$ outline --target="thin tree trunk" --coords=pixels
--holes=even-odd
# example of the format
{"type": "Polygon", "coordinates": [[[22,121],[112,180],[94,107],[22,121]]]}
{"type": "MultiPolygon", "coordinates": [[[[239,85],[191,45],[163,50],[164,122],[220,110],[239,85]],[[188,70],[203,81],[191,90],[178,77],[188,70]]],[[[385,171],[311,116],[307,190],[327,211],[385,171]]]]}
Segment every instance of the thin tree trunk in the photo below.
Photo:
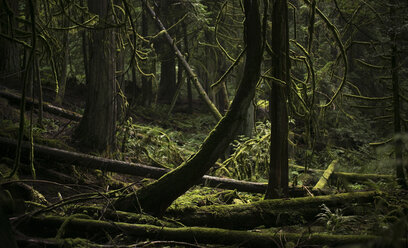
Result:
{"type": "MultiPolygon", "coordinates": [[[[62,54],[62,58],[60,64],[59,71],[58,76],[59,74],[59,88],[54,100],[56,105],[62,105],[62,104],[64,97],[66,88],[67,76],[67,71],[69,55],[69,33],[68,29],[63,31],[62,41],[62,45],[63,49],[62,54]]],[[[67,17],[63,15],[62,25],[63,27],[68,26],[68,17],[67,17]]]]}
{"type": "MultiPolygon", "coordinates": [[[[391,50],[391,64],[393,99],[393,114],[394,134],[395,138],[394,142],[395,146],[395,153],[396,175],[398,184],[405,188],[408,187],[405,176],[403,162],[403,143],[400,137],[396,137],[401,134],[401,110],[399,82],[398,67],[398,60],[397,41],[395,31],[390,34],[391,50]]],[[[390,3],[390,16],[394,29],[397,28],[396,13],[396,9],[397,1],[391,0],[390,3]]]]}
{"type": "MultiPolygon", "coordinates": [[[[20,80],[20,72],[21,68],[20,63],[20,55],[19,48],[15,42],[6,39],[0,36],[0,77],[1,77],[7,80],[14,79],[20,80]]],[[[0,2],[0,32],[9,36],[13,37],[15,31],[13,30],[17,27],[15,17],[19,15],[18,8],[19,0],[6,0],[0,2]]]]}
{"type": "MultiPolygon", "coordinates": [[[[188,113],[192,113],[193,111],[193,100],[192,95],[191,82],[190,77],[187,77],[187,90],[188,108],[188,113]]],[[[185,22],[183,22],[183,31],[184,41],[185,53],[187,54],[186,59],[187,63],[189,61],[190,53],[188,41],[187,30],[187,26],[185,22]]]]}

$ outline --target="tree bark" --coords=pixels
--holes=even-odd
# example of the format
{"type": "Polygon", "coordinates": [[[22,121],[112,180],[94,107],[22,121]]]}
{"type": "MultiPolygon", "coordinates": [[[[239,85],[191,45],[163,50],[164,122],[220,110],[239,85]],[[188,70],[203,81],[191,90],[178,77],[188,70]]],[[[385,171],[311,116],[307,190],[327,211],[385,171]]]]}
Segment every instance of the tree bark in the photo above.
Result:
{"type": "Polygon", "coordinates": [[[97,1],[99,0],[88,0],[88,7],[90,12],[99,15],[99,21],[96,25],[95,29],[91,31],[89,43],[89,73],[88,88],[86,105],[83,117],[76,131],[76,138],[80,143],[84,149],[101,151],[114,150],[115,146],[116,117],[115,100],[116,89],[115,78],[115,49],[113,32],[112,28],[107,28],[105,23],[110,23],[112,18],[109,0],[97,1]]]}
{"type": "MultiPolygon", "coordinates": [[[[5,80],[15,79],[20,80],[20,72],[21,68],[20,63],[20,52],[17,43],[6,39],[0,36],[0,77],[5,80]]],[[[18,26],[14,18],[19,15],[18,8],[19,0],[6,0],[0,2],[0,32],[8,35],[12,37],[14,36],[14,29],[18,26]]]]}
{"type": "MultiPolygon", "coordinates": [[[[68,29],[63,31],[62,44],[62,53],[59,71],[58,76],[59,74],[59,84],[58,91],[55,97],[55,101],[56,105],[62,105],[62,104],[64,97],[66,88],[67,76],[67,72],[69,53],[69,33],[68,29]]],[[[63,15],[62,25],[63,27],[68,26],[69,23],[67,17],[63,15]]]]}
{"type": "MultiPolygon", "coordinates": [[[[156,44],[157,49],[156,50],[159,56],[161,72],[160,76],[160,80],[158,94],[158,101],[166,104],[170,104],[176,91],[176,57],[173,50],[172,45],[166,42],[166,37],[160,36],[156,44]]],[[[158,14],[160,17],[160,19],[163,23],[163,25],[169,27],[172,22],[172,16],[174,11],[171,7],[171,1],[167,0],[161,0],[158,4],[158,14]]]]}
{"type": "Polygon", "coordinates": [[[274,56],[272,56],[272,63],[273,77],[286,83],[284,86],[278,81],[272,80],[271,85],[271,93],[269,105],[269,110],[271,123],[270,154],[269,176],[268,187],[265,198],[276,198],[288,194],[288,118],[286,102],[287,102],[287,86],[290,81],[289,66],[288,38],[287,0],[278,0],[273,4],[272,23],[272,48],[274,56]]]}
{"type": "MultiPolygon", "coordinates": [[[[390,34],[391,50],[391,74],[392,80],[393,102],[393,114],[394,136],[401,135],[401,111],[399,78],[398,71],[399,71],[398,58],[397,43],[396,34],[390,34]]],[[[408,188],[408,187],[405,175],[408,171],[404,172],[403,159],[403,147],[404,145],[400,137],[394,137],[395,156],[396,174],[398,184],[404,188],[408,188]]],[[[394,29],[397,28],[396,13],[395,9],[397,4],[395,0],[390,0],[390,15],[394,29]]],[[[395,33],[395,30],[391,31],[395,33]]]]}
{"type": "MultiPolygon", "coordinates": [[[[142,75],[141,77],[142,89],[142,106],[143,106],[147,107],[151,105],[153,96],[152,87],[153,82],[152,81],[152,77],[150,76],[146,76],[142,75]]],[[[142,20],[141,24],[142,28],[142,34],[145,38],[149,33],[149,26],[147,18],[146,7],[142,5],[142,20]]],[[[150,65],[150,63],[154,64],[153,63],[149,61],[144,61],[142,65],[142,69],[143,68],[145,73],[150,69],[155,67],[150,65]]],[[[149,48],[149,44],[145,43],[143,43],[144,48],[148,49],[149,48]]]]}

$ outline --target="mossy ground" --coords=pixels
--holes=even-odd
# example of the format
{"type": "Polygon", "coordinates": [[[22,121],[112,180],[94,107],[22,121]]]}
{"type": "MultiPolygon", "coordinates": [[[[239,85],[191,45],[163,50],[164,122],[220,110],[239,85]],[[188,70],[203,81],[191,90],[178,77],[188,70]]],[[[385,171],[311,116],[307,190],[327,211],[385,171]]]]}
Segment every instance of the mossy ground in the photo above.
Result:
{"type": "MultiPolygon", "coordinates": [[[[160,165],[170,168],[176,167],[198,149],[201,143],[215,124],[211,116],[204,114],[194,114],[176,113],[167,118],[166,107],[158,108],[154,111],[139,109],[131,114],[132,120],[121,126],[118,132],[118,147],[124,147],[124,153],[118,152],[110,154],[111,157],[151,165],[160,165]]],[[[316,217],[315,222],[296,225],[268,228],[261,225],[250,231],[263,233],[270,232],[352,234],[397,235],[401,222],[407,218],[408,198],[406,191],[394,190],[399,187],[386,181],[358,183],[348,183],[336,181],[330,183],[332,192],[358,191],[372,189],[378,190],[385,193],[374,202],[361,208],[360,214],[350,216],[347,209],[321,209],[321,218],[316,217]]],[[[57,178],[39,171],[38,178],[44,182],[33,182],[29,171],[23,168],[10,180],[22,180],[43,194],[51,206],[58,205],[51,211],[63,216],[69,208],[81,205],[98,204],[102,209],[111,206],[113,198],[121,195],[121,191],[111,191],[128,186],[127,192],[137,190],[153,180],[95,170],[82,169],[67,163],[63,169],[53,169],[70,177],[75,184],[64,184],[57,178]]],[[[321,162],[320,168],[324,169],[330,159],[340,158],[340,166],[335,169],[341,171],[393,174],[392,164],[383,159],[389,151],[389,147],[376,148],[377,153],[371,153],[370,147],[362,146],[352,150],[336,147],[327,148],[314,159],[314,164],[321,162]]],[[[242,204],[255,202],[263,200],[263,194],[253,194],[207,187],[195,186],[173,203],[168,210],[169,213],[181,213],[205,206],[242,204]]],[[[67,150],[75,150],[75,143],[70,139],[77,123],[63,118],[48,114],[44,115],[43,127],[36,126],[37,112],[34,111],[34,126],[33,133],[35,143],[67,150]]],[[[0,136],[12,138],[16,138],[18,133],[18,108],[1,99],[0,124],[0,136]]],[[[311,188],[320,177],[319,173],[303,173],[291,170],[291,184],[311,188]]],[[[0,165],[0,171],[3,176],[10,172],[14,157],[3,155],[0,165]]],[[[47,161],[35,158],[35,166],[39,168],[52,168],[53,161],[47,161]]],[[[27,112],[24,139],[29,140],[29,112],[27,112]]],[[[72,239],[75,248],[79,244],[86,246],[88,241],[72,239]]],[[[159,244],[155,247],[184,247],[179,244],[159,244]]],[[[15,198],[20,202],[35,202],[36,199],[15,198]]],[[[112,237],[118,242],[125,242],[126,237],[112,237]]],[[[30,211],[37,211],[43,207],[31,206],[30,211]]],[[[212,172],[220,176],[218,164],[212,172]]],[[[176,219],[165,220],[178,224],[176,219]]],[[[265,181],[266,179],[259,175],[258,180],[265,181]]],[[[247,164],[238,164],[238,166],[252,166],[247,164]]],[[[1,179],[1,184],[5,183],[6,179],[1,179]]],[[[293,163],[300,160],[294,157],[293,163]]],[[[97,218],[105,218],[102,214],[97,218]]]]}

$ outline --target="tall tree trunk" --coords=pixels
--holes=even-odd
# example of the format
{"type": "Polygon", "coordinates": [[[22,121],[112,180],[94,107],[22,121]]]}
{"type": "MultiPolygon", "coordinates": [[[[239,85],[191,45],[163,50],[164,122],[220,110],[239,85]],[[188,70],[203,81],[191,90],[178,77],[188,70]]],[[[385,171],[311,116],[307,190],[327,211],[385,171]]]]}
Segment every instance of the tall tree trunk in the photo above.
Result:
{"type": "Polygon", "coordinates": [[[267,190],[265,198],[275,198],[287,194],[288,188],[288,128],[287,99],[287,85],[289,84],[290,76],[289,72],[288,35],[287,0],[276,0],[272,7],[272,49],[275,56],[272,57],[272,67],[273,77],[286,83],[286,86],[276,80],[272,80],[271,85],[271,93],[269,107],[271,123],[270,154],[269,177],[267,190]]]}
{"type": "MultiPolygon", "coordinates": [[[[10,78],[19,79],[20,77],[20,72],[21,68],[20,63],[20,52],[16,43],[7,39],[0,37],[0,77],[10,81],[10,78]]],[[[14,35],[14,30],[17,26],[14,17],[18,15],[18,5],[19,1],[15,0],[6,0],[0,2],[0,33],[13,37],[14,35]]]]}
{"type": "Polygon", "coordinates": [[[246,19],[245,20],[245,39],[248,51],[246,59],[244,75],[239,88],[230,109],[206,139],[197,153],[176,169],[168,173],[153,183],[124,198],[118,200],[115,204],[116,209],[121,209],[135,211],[143,211],[157,215],[161,215],[173,201],[183,194],[191,187],[196,184],[211,167],[225,150],[237,132],[241,123],[246,117],[248,108],[254,96],[256,85],[258,81],[260,73],[260,67],[262,59],[262,43],[260,18],[258,0],[245,0],[244,3],[246,19]]]}
{"type": "Polygon", "coordinates": [[[111,28],[107,28],[105,23],[111,22],[111,4],[109,0],[97,1],[99,0],[88,0],[88,7],[90,12],[99,15],[99,21],[96,25],[96,28],[90,32],[89,46],[89,72],[87,98],[86,105],[83,117],[76,131],[76,137],[84,148],[94,150],[103,151],[115,147],[115,123],[116,119],[115,98],[116,91],[115,78],[115,48],[113,31],[111,28]]]}
{"type": "MultiPolygon", "coordinates": [[[[62,58],[60,63],[59,78],[59,89],[55,97],[55,102],[58,106],[62,104],[65,93],[67,77],[67,72],[69,53],[69,34],[68,30],[64,30],[63,32],[62,43],[62,58]]],[[[62,24],[64,27],[68,25],[68,20],[66,16],[62,16],[63,20],[62,19],[62,24]]]]}
{"type": "MultiPolygon", "coordinates": [[[[147,107],[151,105],[153,96],[152,87],[152,77],[142,75],[141,79],[142,85],[142,105],[147,107]]],[[[143,6],[142,17],[142,34],[145,38],[147,36],[149,31],[148,29],[148,25],[147,14],[145,8],[145,6],[143,6]]],[[[145,61],[143,64],[142,68],[146,70],[143,71],[146,73],[153,67],[148,64],[151,62],[145,61]]],[[[148,48],[149,44],[145,43],[143,44],[145,48],[148,48]]]]}
{"type": "MultiPolygon", "coordinates": [[[[393,113],[394,131],[394,135],[397,136],[401,134],[401,108],[400,97],[398,67],[398,62],[397,57],[398,55],[396,34],[391,32],[390,36],[391,48],[391,65],[393,97],[393,113]]],[[[407,189],[407,184],[404,171],[403,164],[403,143],[400,137],[395,137],[395,152],[396,174],[398,184],[407,189]]],[[[390,0],[390,15],[394,30],[397,26],[396,15],[396,8],[395,10],[397,4],[395,0],[390,0]]]]}
{"type": "MultiPolygon", "coordinates": [[[[164,36],[161,36],[158,43],[159,47],[158,51],[161,65],[160,83],[159,85],[158,98],[159,102],[170,104],[174,94],[176,90],[176,57],[174,51],[166,41],[164,36]]],[[[161,0],[159,4],[159,15],[163,23],[167,28],[171,22],[171,11],[169,10],[171,1],[167,0],[161,0]]]]}
{"type": "MultiPolygon", "coordinates": [[[[190,77],[187,77],[187,90],[188,108],[188,113],[192,113],[193,112],[193,108],[192,104],[193,100],[192,95],[191,82],[190,77]]],[[[184,51],[186,55],[186,59],[188,63],[189,60],[189,54],[190,54],[188,41],[187,30],[187,25],[184,21],[183,23],[183,27],[184,45],[184,51]]]]}

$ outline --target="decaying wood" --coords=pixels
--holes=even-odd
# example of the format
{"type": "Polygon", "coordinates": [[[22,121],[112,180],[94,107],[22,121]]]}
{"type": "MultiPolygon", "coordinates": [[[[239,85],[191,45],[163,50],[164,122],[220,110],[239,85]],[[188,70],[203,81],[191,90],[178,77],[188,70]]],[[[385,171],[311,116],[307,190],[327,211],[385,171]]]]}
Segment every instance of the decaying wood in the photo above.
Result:
{"type": "Polygon", "coordinates": [[[333,172],[334,172],[336,164],[338,163],[338,160],[333,160],[324,172],[317,184],[313,187],[313,190],[321,190],[325,187],[327,186],[329,179],[333,172]]]}
{"type": "Polygon", "coordinates": [[[244,229],[253,228],[261,225],[270,226],[278,226],[285,225],[300,224],[306,221],[312,221],[316,219],[316,215],[321,211],[320,205],[323,204],[330,208],[335,207],[344,207],[348,204],[356,203],[360,204],[373,202],[374,197],[379,194],[371,190],[367,192],[362,192],[346,193],[331,195],[311,197],[305,197],[285,199],[275,199],[259,201],[248,204],[220,205],[207,206],[194,209],[187,209],[183,212],[177,211],[172,212],[169,210],[166,215],[176,218],[182,223],[189,226],[206,226],[228,228],[239,228],[244,229]]]}
{"type": "Polygon", "coordinates": [[[218,244],[233,245],[247,247],[282,247],[286,242],[300,243],[303,245],[325,245],[334,246],[358,243],[366,243],[374,241],[380,237],[368,235],[337,235],[300,233],[264,232],[266,233],[243,231],[229,230],[217,228],[191,227],[173,228],[139,224],[132,224],[117,222],[110,222],[94,220],[74,218],[67,220],[67,218],[56,216],[43,216],[39,217],[33,217],[19,227],[31,228],[33,231],[38,227],[46,227],[51,231],[50,235],[55,236],[55,232],[66,221],[65,232],[71,234],[83,236],[89,234],[101,233],[105,235],[108,233],[111,235],[120,234],[126,235],[127,237],[146,238],[157,240],[170,240],[206,244],[218,244]]]}
{"type": "MultiPolygon", "coordinates": [[[[82,117],[83,116],[79,114],[53,105],[45,102],[43,104],[43,110],[56,115],[75,121],[79,121],[82,117]]],[[[6,98],[8,100],[13,102],[20,103],[22,97],[16,94],[5,91],[0,91],[0,97],[6,98]]],[[[39,104],[37,100],[34,100],[30,98],[26,97],[25,103],[29,106],[33,106],[37,108],[39,107],[39,104]]]]}
{"type": "MultiPolygon", "coordinates": [[[[344,179],[348,181],[349,182],[363,182],[369,180],[375,181],[384,180],[393,180],[394,176],[390,175],[374,174],[362,174],[358,173],[340,172],[334,171],[331,176],[334,179],[344,179]]],[[[303,166],[295,165],[290,165],[290,167],[298,171],[304,171],[305,168],[303,166]]],[[[325,170],[315,169],[308,169],[309,171],[317,173],[323,173],[324,171],[325,170]]]]}
{"type": "MultiPolygon", "coordinates": [[[[75,152],[62,150],[41,145],[34,145],[34,150],[36,158],[43,158],[58,162],[80,166],[88,168],[120,173],[156,179],[160,177],[169,171],[167,169],[149,166],[137,163],[133,163],[109,159],[94,156],[75,152]]],[[[199,183],[209,187],[215,187],[225,189],[235,189],[239,191],[257,193],[264,193],[266,189],[266,184],[242,181],[205,175],[200,181],[199,183]]],[[[2,148],[0,152],[6,155],[14,154],[16,145],[17,145],[16,141],[6,138],[0,137],[0,144],[2,148]]],[[[24,152],[29,152],[29,145],[27,142],[23,142],[22,148],[24,152]]]]}

